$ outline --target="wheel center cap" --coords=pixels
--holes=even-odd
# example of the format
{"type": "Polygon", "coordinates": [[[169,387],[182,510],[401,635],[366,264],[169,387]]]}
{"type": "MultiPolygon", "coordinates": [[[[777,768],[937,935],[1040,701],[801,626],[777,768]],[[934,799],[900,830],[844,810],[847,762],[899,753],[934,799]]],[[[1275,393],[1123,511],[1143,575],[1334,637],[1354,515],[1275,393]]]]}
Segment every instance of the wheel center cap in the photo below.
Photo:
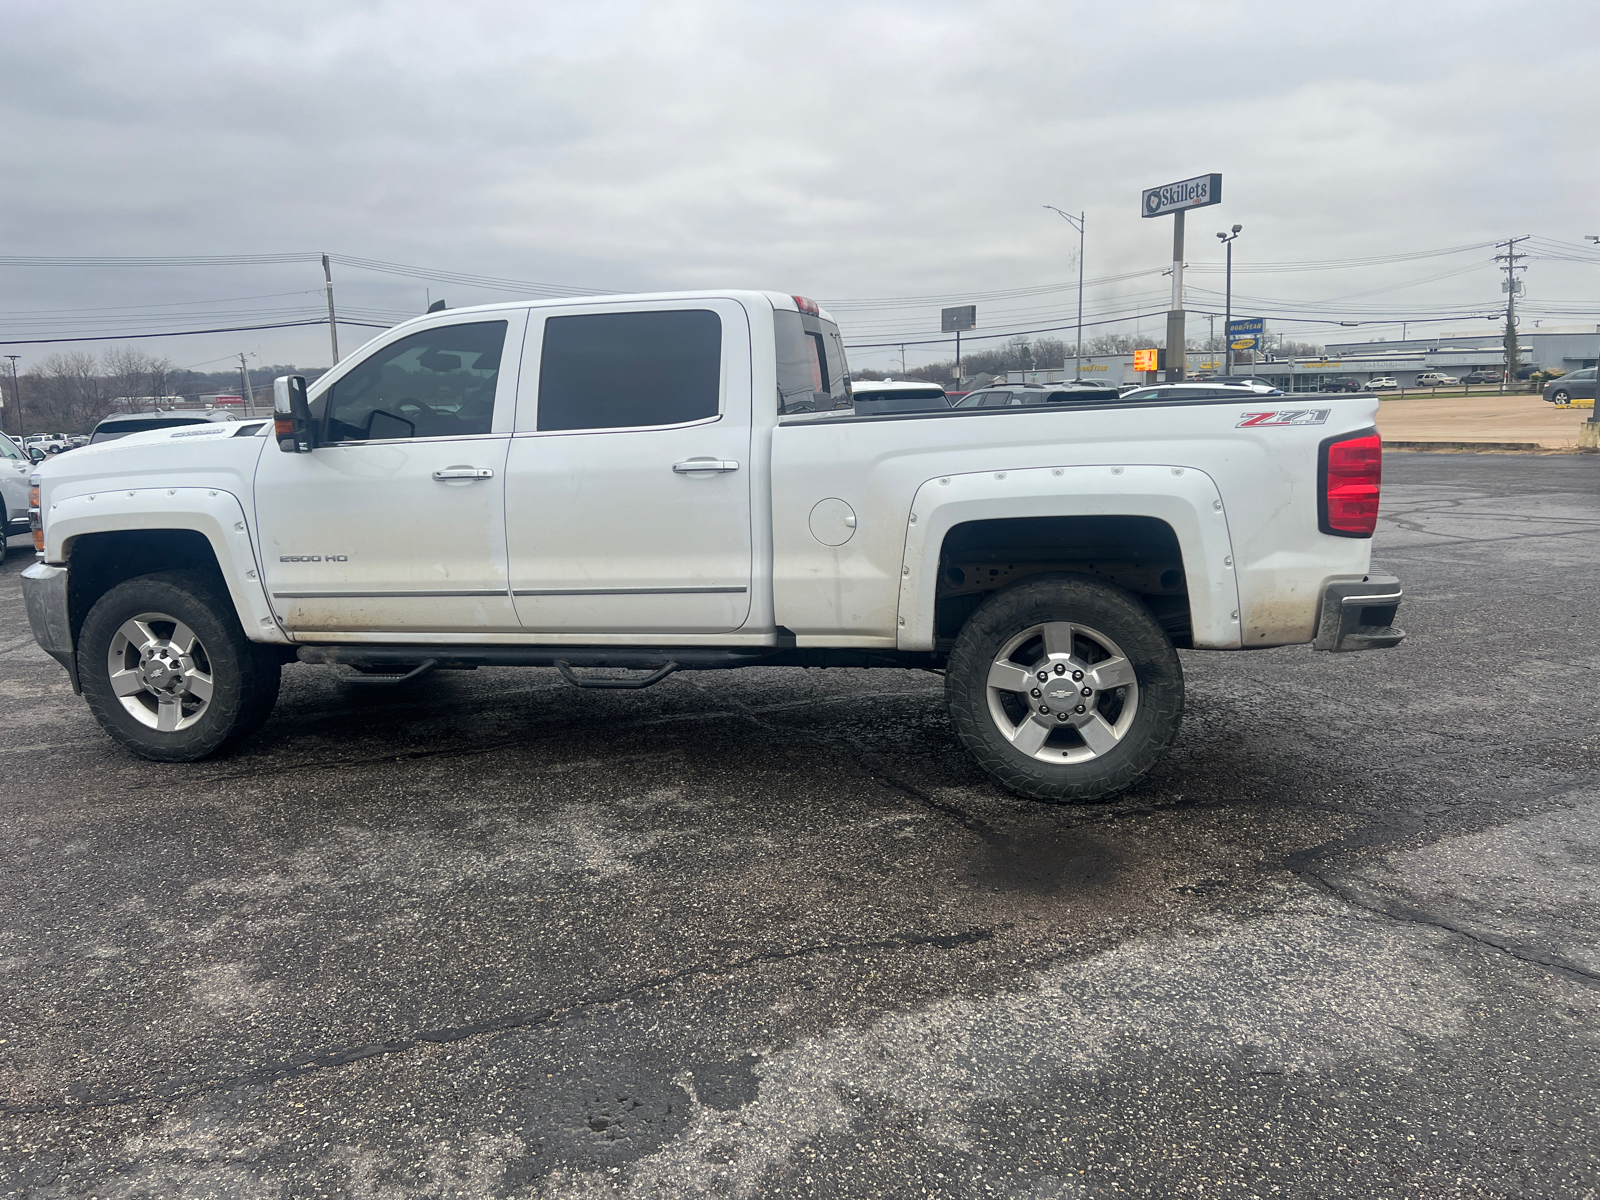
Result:
{"type": "Polygon", "coordinates": [[[1080,711],[1094,704],[1095,694],[1082,665],[1065,656],[1051,656],[1034,667],[1034,718],[1046,724],[1079,716],[1080,711]]]}
{"type": "Polygon", "coordinates": [[[181,659],[174,656],[170,651],[159,649],[152,653],[140,667],[145,686],[152,691],[177,692],[184,690],[184,669],[181,659]]]}

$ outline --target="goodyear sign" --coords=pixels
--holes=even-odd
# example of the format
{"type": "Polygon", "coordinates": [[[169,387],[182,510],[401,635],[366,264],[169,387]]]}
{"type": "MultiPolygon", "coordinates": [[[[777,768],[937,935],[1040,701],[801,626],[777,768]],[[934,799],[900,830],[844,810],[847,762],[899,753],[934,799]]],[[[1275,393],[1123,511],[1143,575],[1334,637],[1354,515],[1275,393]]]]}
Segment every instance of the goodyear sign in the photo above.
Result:
{"type": "Polygon", "coordinates": [[[1146,190],[1142,193],[1141,215],[1146,218],[1160,216],[1190,208],[1219,204],[1222,197],[1222,177],[1220,173],[1214,173],[1146,190]]]}
{"type": "Polygon", "coordinates": [[[1264,328],[1264,318],[1242,318],[1228,321],[1226,330],[1231,350],[1254,350],[1264,328]]]}

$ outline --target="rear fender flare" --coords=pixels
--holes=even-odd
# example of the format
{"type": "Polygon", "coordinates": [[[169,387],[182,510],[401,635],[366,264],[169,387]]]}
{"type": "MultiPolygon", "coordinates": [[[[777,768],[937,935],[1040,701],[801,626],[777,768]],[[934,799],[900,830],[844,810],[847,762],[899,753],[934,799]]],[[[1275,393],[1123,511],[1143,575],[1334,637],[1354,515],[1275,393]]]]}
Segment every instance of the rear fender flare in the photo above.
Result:
{"type": "Polygon", "coordinates": [[[1233,649],[1241,647],[1240,604],[1231,538],[1220,493],[1211,476],[1187,465],[1049,467],[943,476],[927,480],[918,488],[909,515],[899,599],[898,649],[926,651],[935,647],[935,605],[941,549],[951,528],[970,521],[1042,516],[1143,516],[1164,521],[1177,536],[1187,577],[1194,647],[1233,649]]]}

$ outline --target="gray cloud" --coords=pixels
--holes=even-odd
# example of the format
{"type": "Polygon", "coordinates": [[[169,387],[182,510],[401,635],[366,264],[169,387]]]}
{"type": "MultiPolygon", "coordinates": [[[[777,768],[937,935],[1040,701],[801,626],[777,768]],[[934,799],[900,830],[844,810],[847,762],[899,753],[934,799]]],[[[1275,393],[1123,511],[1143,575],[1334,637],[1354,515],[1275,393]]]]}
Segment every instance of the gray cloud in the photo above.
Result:
{"type": "MultiPolygon", "coordinates": [[[[1215,3],[830,3],[352,4],[13,4],[4,102],[9,161],[0,231],[9,254],[202,254],[324,250],[472,272],[616,290],[751,285],[835,298],[966,293],[1073,279],[1076,236],[1042,204],[1088,210],[1090,277],[1160,267],[1169,255],[1170,222],[1138,219],[1139,188],[1205,171],[1223,171],[1226,203],[1191,220],[1190,263],[1217,260],[1211,224],[1244,223],[1239,263],[1338,258],[1473,243],[1530,231],[1574,242],[1593,229],[1595,87],[1588,66],[1600,19],[1591,3],[1215,3]]],[[[309,264],[266,268],[4,268],[6,311],[203,300],[304,289],[308,296],[235,305],[316,308],[321,271],[309,264]]],[[[1389,294],[1395,304],[1499,303],[1496,277],[1484,251],[1454,259],[1342,272],[1238,277],[1242,295],[1318,301],[1481,262],[1479,271],[1389,294]]],[[[288,331],[157,342],[149,347],[185,363],[260,344],[266,360],[323,361],[323,334],[288,331]]],[[[419,311],[426,283],[340,269],[340,301],[356,308],[419,311]]],[[[1594,266],[1536,262],[1528,277],[1531,299],[1578,301],[1594,294],[1594,266]]],[[[1065,293],[980,308],[985,328],[1060,322],[1075,302],[1065,293]]],[[[929,327],[936,305],[855,318],[858,334],[929,327]]],[[[1093,291],[1090,300],[1141,295],[1163,308],[1160,276],[1093,291]]],[[[452,304],[506,295],[444,287],[452,304]]]]}

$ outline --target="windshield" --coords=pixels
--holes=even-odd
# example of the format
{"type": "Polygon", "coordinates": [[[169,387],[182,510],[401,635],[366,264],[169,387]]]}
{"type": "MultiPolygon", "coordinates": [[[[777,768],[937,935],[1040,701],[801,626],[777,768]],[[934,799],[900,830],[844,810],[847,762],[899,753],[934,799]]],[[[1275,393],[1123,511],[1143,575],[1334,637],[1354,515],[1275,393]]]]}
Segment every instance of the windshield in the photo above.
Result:
{"type": "Polygon", "coordinates": [[[777,364],[778,410],[780,416],[852,408],[843,343],[836,324],[807,314],[779,310],[774,313],[777,364]]]}

